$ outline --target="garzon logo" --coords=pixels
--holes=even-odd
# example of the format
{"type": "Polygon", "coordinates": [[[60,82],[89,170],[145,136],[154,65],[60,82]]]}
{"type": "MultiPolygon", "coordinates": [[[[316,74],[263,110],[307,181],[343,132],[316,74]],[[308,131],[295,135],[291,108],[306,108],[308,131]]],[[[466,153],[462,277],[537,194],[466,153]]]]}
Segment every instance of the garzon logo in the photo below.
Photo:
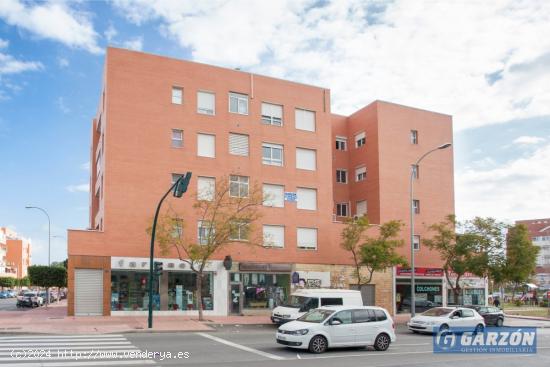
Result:
{"type": "Polygon", "coordinates": [[[509,328],[485,328],[485,330],[476,332],[466,328],[452,328],[433,335],[433,343],[434,353],[518,353],[529,354],[536,353],[537,349],[537,328],[509,328]]]}

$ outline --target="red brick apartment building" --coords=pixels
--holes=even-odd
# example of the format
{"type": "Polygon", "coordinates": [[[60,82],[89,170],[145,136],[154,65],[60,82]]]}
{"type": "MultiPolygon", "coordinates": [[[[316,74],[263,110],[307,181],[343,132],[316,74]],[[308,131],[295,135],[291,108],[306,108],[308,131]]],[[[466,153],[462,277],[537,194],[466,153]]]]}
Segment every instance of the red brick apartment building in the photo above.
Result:
{"type": "Polygon", "coordinates": [[[0,227],[0,277],[6,277],[21,278],[26,277],[28,268],[31,264],[31,240],[20,236],[14,231],[6,227],[0,227]]]}
{"type": "MultiPolygon", "coordinates": [[[[79,315],[103,314],[107,315],[142,314],[148,308],[147,287],[149,237],[146,232],[159,199],[169,186],[175,174],[193,171],[189,192],[181,200],[169,199],[168,205],[185,214],[186,231],[201,227],[191,207],[198,190],[212,185],[216,178],[226,176],[237,185],[259,184],[273,199],[262,209],[261,230],[273,239],[270,248],[252,248],[245,244],[233,244],[209,263],[203,301],[206,314],[220,315],[264,312],[285,301],[296,286],[292,281],[294,272],[312,286],[347,288],[353,281],[350,255],[339,248],[343,217],[367,214],[372,224],[395,219],[409,223],[409,177],[411,166],[423,153],[452,139],[452,116],[380,101],[376,101],[349,116],[333,115],[330,110],[330,90],[235,70],[109,47],[106,55],[103,83],[97,114],[91,125],[91,167],[90,224],[88,230],[69,230],[69,313],[79,315]],[[222,263],[227,254],[233,258],[233,267],[227,271],[222,263]]],[[[425,224],[437,222],[454,211],[453,149],[446,149],[433,154],[422,163],[415,186],[417,236],[426,236],[425,224]]],[[[192,314],[196,312],[195,277],[175,253],[156,259],[163,261],[165,270],[155,287],[154,303],[158,314],[192,314]]],[[[405,298],[410,297],[409,272],[398,268],[375,274],[369,298],[393,312],[407,311],[405,298]]],[[[420,245],[416,257],[418,298],[445,305],[447,294],[438,255],[420,245]]],[[[408,224],[403,228],[402,237],[408,242],[408,224]]],[[[408,245],[401,250],[406,256],[410,253],[408,245]]]]}
{"type": "Polygon", "coordinates": [[[533,219],[516,221],[516,224],[522,224],[526,225],[529,231],[533,244],[537,245],[540,249],[537,260],[536,275],[536,284],[545,289],[550,289],[550,218],[544,218],[542,219],[533,219]]]}

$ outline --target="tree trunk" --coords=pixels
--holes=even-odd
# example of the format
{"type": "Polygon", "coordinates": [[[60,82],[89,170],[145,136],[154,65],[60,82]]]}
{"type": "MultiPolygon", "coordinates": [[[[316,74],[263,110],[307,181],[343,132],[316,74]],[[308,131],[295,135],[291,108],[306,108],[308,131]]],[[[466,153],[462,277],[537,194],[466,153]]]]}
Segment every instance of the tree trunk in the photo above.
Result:
{"type": "Polygon", "coordinates": [[[199,316],[199,321],[204,321],[203,315],[202,294],[202,278],[203,274],[201,270],[197,275],[196,285],[197,287],[197,297],[199,316]]]}

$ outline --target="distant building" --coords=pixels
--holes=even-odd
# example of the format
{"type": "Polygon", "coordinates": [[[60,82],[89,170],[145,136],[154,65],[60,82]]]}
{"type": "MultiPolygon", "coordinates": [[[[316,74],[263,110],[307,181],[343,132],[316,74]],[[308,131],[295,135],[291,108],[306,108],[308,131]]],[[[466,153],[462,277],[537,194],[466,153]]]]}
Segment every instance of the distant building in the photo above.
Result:
{"type": "Polygon", "coordinates": [[[537,259],[536,280],[538,285],[546,288],[550,288],[550,218],[546,218],[544,219],[537,219],[516,221],[516,224],[523,224],[527,226],[533,243],[540,248],[540,251],[537,259]]]}
{"type": "Polygon", "coordinates": [[[4,276],[18,278],[22,278],[27,276],[27,270],[31,263],[31,243],[30,239],[25,238],[18,236],[16,232],[5,227],[0,227],[0,276],[4,276]]]}

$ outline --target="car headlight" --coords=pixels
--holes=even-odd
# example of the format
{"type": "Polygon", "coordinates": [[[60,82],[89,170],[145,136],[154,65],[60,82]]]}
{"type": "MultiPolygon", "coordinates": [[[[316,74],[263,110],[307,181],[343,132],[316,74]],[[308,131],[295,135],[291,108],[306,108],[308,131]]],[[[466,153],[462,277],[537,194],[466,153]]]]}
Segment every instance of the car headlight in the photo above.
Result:
{"type": "Polygon", "coordinates": [[[307,329],[299,329],[301,330],[296,330],[291,333],[294,335],[305,335],[310,331],[307,329]]]}

